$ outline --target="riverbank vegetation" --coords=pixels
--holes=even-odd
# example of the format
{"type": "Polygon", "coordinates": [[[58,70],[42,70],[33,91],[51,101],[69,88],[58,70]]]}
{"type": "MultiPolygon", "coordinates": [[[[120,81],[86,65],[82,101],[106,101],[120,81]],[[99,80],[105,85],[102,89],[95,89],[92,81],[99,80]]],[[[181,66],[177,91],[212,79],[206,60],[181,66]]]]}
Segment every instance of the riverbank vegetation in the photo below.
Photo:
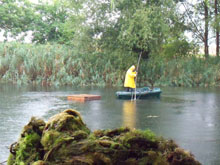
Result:
{"type": "Polygon", "coordinates": [[[175,1],[171,0],[165,1],[161,0],[157,1],[152,0],[148,1],[126,0],[116,1],[112,0],[102,1],[98,0],[72,1],[63,0],[49,1],[38,1],[37,3],[32,1],[11,0],[9,1],[1,1],[0,12],[2,16],[0,27],[4,33],[5,41],[0,44],[0,82],[10,82],[18,84],[27,84],[31,83],[45,85],[73,85],[88,86],[92,85],[103,86],[122,86],[126,70],[132,65],[137,63],[139,54],[141,54],[141,61],[138,73],[138,82],[140,86],[148,85],[153,86],[219,86],[220,76],[218,72],[220,66],[219,62],[218,41],[219,22],[218,15],[219,4],[210,2],[206,0],[197,1],[193,5],[191,1],[175,1]],[[209,34],[216,36],[216,53],[217,57],[211,57],[208,50],[209,38],[209,34]],[[201,45],[201,41],[204,45],[204,54],[199,54],[198,50],[201,45]],[[31,35],[29,39],[30,44],[24,43],[26,35],[31,35]],[[190,41],[184,33],[189,33],[193,34],[190,41]],[[11,38],[15,39],[17,42],[6,42],[11,38]],[[210,12],[215,9],[215,13],[210,12]]]}
{"type": "MultiPolygon", "coordinates": [[[[123,86],[124,77],[127,67],[136,62],[137,58],[129,55],[123,55],[117,56],[117,54],[112,53],[106,54],[97,52],[81,54],[68,46],[56,44],[39,45],[15,43],[2,43],[0,46],[0,82],[9,82],[19,84],[29,84],[31,83],[39,85],[62,85],[87,86],[91,85],[104,86],[123,86]]],[[[140,86],[148,85],[153,86],[187,86],[191,87],[196,86],[220,86],[220,73],[218,72],[220,68],[219,58],[215,57],[211,57],[207,59],[199,57],[188,56],[183,58],[169,59],[160,57],[160,58],[143,59],[141,62],[138,78],[138,82],[140,86]]]]}

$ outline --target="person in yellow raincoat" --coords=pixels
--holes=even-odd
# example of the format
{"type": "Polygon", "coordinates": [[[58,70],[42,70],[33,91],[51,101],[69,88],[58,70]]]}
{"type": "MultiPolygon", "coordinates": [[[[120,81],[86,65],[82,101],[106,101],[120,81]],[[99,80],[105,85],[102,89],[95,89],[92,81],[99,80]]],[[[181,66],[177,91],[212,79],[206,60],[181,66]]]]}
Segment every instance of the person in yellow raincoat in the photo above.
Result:
{"type": "Polygon", "coordinates": [[[128,70],[126,73],[124,84],[124,86],[126,89],[126,91],[134,91],[134,88],[136,88],[135,79],[135,78],[137,74],[136,70],[135,72],[135,67],[133,64],[128,70]]]}

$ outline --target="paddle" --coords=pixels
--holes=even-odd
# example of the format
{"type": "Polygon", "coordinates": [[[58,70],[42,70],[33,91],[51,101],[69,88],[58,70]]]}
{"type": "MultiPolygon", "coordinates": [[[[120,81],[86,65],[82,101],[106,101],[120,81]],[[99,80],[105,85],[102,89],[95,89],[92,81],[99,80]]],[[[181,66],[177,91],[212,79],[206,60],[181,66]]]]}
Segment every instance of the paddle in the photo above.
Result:
{"type": "MultiPolygon", "coordinates": [[[[141,59],[142,51],[139,56],[137,67],[136,73],[137,72],[135,80],[135,85],[136,85],[138,72],[140,60],[141,59]]],[[[135,87],[135,95],[134,100],[136,100],[136,86],[135,87]]]]}

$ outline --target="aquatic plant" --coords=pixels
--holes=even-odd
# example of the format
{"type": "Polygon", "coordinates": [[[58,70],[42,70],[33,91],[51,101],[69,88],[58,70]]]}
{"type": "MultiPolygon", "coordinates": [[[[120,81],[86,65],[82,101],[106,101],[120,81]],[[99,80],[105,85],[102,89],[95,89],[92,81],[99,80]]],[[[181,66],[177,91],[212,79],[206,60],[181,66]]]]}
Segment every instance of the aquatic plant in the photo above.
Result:
{"type": "Polygon", "coordinates": [[[209,59],[201,58],[190,56],[191,57],[187,57],[169,60],[163,58],[151,59],[143,64],[142,63],[143,68],[140,71],[143,76],[142,76],[140,84],[142,85],[157,86],[172,86],[177,87],[181,86],[190,87],[198,87],[219,86],[220,84],[220,73],[219,75],[218,71],[220,68],[220,61],[218,58],[214,57],[210,57],[209,59]]]}
{"type": "Polygon", "coordinates": [[[75,164],[85,164],[89,165],[98,164],[161,164],[165,165],[174,164],[183,164],[199,165],[200,163],[196,161],[191,153],[187,152],[180,148],[178,146],[174,141],[157,137],[154,133],[149,130],[142,131],[140,130],[125,128],[118,128],[111,130],[98,130],[91,132],[83,122],[80,115],[77,111],[68,109],[50,118],[46,124],[41,120],[34,118],[24,127],[24,131],[21,133],[21,137],[17,143],[11,147],[11,153],[8,159],[8,165],[12,165],[32,164],[36,165],[75,164]]]}
{"type": "Polygon", "coordinates": [[[25,44],[15,43],[0,43],[0,82],[10,82],[18,84],[26,84],[33,83],[31,84],[52,85],[58,86],[61,85],[71,85],[80,86],[97,85],[102,86],[109,85],[111,86],[122,82],[122,80],[124,77],[124,70],[122,73],[116,65],[120,65],[120,59],[114,58],[107,54],[95,53],[87,54],[89,53],[80,53],[73,49],[64,45],[52,44],[43,45],[25,44]]]}
{"type": "MultiPolygon", "coordinates": [[[[124,77],[127,70],[130,66],[137,63],[137,58],[139,57],[130,54],[120,53],[119,51],[107,52],[101,52],[97,51],[91,52],[83,52],[65,45],[51,44],[42,45],[30,44],[24,44],[13,42],[11,43],[0,43],[0,82],[9,82],[21,85],[22,84],[55,85],[54,86],[66,85],[83,86],[122,86],[124,81],[124,77]]],[[[220,74],[218,71],[220,68],[220,59],[213,57],[206,59],[193,56],[181,57],[183,58],[167,59],[159,56],[156,58],[142,59],[139,67],[138,82],[139,86],[189,86],[220,86],[220,74]]]]}

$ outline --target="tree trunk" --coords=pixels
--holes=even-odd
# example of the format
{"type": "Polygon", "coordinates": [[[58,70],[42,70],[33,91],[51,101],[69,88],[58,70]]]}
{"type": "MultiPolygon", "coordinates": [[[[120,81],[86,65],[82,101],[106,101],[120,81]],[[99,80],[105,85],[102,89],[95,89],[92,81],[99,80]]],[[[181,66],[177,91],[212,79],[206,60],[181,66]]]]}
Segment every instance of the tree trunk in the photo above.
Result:
{"type": "Polygon", "coordinates": [[[219,57],[219,27],[218,18],[217,20],[218,16],[218,0],[215,0],[215,16],[216,30],[216,56],[219,57]]]}
{"type": "Polygon", "coordinates": [[[208,0],[205,0],[204,4],[205,18],[205,26],[204,41],[204,47],[205,57],[207,58],[209,56],[209,52],[208,39],[208,30],[209,30],[208,26],[209,22],[208,17],[208,0]]]}

